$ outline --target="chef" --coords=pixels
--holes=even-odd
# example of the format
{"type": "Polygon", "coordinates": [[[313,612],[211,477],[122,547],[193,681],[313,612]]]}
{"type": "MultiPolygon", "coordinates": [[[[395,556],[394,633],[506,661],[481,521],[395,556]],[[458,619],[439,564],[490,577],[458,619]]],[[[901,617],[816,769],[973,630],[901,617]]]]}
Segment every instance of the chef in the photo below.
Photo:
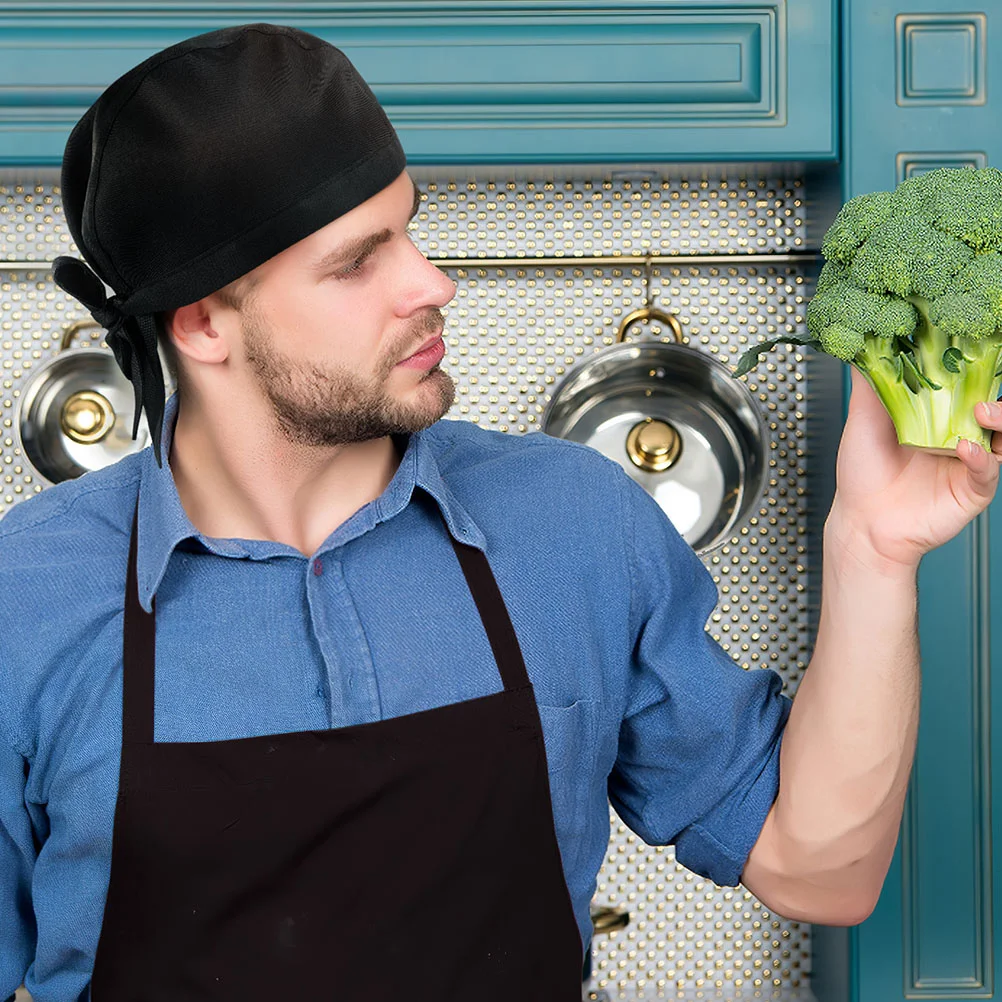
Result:
{"type": "MultiPolygon", "coordinates": [[[[58,259],[54,279],[100,322],[153,433],[153,447],[18,505],[0,526],[0,998],[24,983],[39,1002],[227,1002],[283,999],[573,1002],[578,999],[591,896],[608,841],[608,798],[635,832],[721,885],[742,882],[779,914],[807,921],[855,924],[873,908],[894,847],[915,738],[919,682],[915,613],[917,563],[985,508],[995,491],[999,457],[961,447],[956,458],[906,455],[868,386],[856,383],[839,459],[839,490],[825,530],[824,602],[816,650],[791,711],[773,671],[742,671],[704,632],[717,597],[710,576],[651,499],[597,452],[540,435],[509,436],[442,419],[454,396],[443,369],[443,315],[455,286],[414,248],[407,227],[420,200],[392,126],[363,80],[339,50],[300,30],[258,23],[202,34],[156,54],[110,85],[71,133],[62,167],[63,210],[82,259],[58,259]],[[177,392],[165,403],[157,342],[175,373],[177,392]]],[[[985,428],[1002,429],[997,409],[978,409],[985,428]]]]}

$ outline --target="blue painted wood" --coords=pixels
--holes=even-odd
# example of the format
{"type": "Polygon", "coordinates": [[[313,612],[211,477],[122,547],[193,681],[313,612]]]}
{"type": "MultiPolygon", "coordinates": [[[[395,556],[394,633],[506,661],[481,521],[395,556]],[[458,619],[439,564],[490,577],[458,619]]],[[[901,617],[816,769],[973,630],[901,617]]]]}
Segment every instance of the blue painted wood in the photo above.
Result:
{"type": "MultiPolygon", "coordinates": [[[[849,1002],[891,1002],[907,998],[967,999],[1002,997],[995,973],[1001,944],[992,911],[999,889],[993,849],[1002,843],[995,835],[991,768],[1000,751],[990,725],[1002,662],[1002,644],[992,644],[991,625],[1002,611],[1002,514],[998,505],[954,541],[925,558],[920,576],[920,633],[923,657],[922,715],[915,769],[901,839],[874,916],[850,933],[851,965],[849,1002]]],[[[998,129],[1002,66],[985,58],[1002,44],[1002,4],[967,5],[960,0],[846,0],[844,11],[843,187],[845,197],[894,186],[900,179],[935,167],[1002,165],[1002,136],[998,129]]]]}
{"type": "Polygon", "coordinates": [[[991,996],[994,989],[991,903],[991,808],[988,704],[990,672],[989,617],[987,579],[989,559],[987,522],[981,519],[956,542],[924,560],[920,581],[923,613],[919,627],[924,670],[921,734],[902,834],[902,911],[904,984],[908,997],[991,996]]]}
{"type": "Polygon", "coordinates": [[[900,107],[967,105],[981,106],[986,103],[987,17],[984,13],[940,14],[917,14],[909,12],[896,17],[897,55],[897,102],[900,107]]]}
{"type": "Polygon", "coordinates": [[[898,161],[943,158],[947,163],[959,156],[964,163],[977,156],[979,162],[1002,163],[1002,134],[997,126],[1002,85],[1002,59],[987,60],[987,52],[998,52],[1002,41],[1002,9],[997,1],[973,6],[957,0],[918,0],[914,3],[848,0],[844,39],[848,55],[844,115],[845,154],[843,161],[847,195],[894,187],[901,173],[898,161]],[[977,27],[977,38],[970,32],[971,49],[958,45],[954,32],[966,32],[965,26],[977,27]],[[974,95],[962,100],[954,92],[966,81],[974,80],[974,95]],[[938,80],[947,90],[937,98],[928,92],[938,80]],[[954,69],[933,64],[959,58],[964,60],[954,69]],[[916,45],[916,31],[926,36],[916,45]]]}
{"type": "Polygon", "coordinates": [[[265,19],[297,25],[340,45],[356,63],[386,107],[413,163],[653,162],[658,161],[830,159],[835,156],[834,0],[506,0],[430,0],[280,4],[140,3],[16,3],[0,0],[0,164],[57,164],[70,127],[103,86],[150,53],[197,32],[228,24],[265,19]]]}
{"type": "Polygon", "coordinates": [[[854,932],[859,1002],[889,1002],[904,998],[970,999],[994,997],[993,887],[991,811],[989,702],[991,663],[989,628],[992,614],[988,591],[989,521],[983,518],[954,541],[925,558],[920,575],[920,635],[923,657],[923,694],[919,744],[901,839],[875,914],[854,932]]]}

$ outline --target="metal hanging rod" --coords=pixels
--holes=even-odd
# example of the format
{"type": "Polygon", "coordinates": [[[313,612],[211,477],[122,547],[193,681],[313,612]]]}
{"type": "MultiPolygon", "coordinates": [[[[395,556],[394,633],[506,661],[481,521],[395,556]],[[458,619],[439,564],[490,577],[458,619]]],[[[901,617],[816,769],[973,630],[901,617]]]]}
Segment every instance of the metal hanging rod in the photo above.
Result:
{"type": "Polygon", "coordinates": [[[706,265],[809,264],[820,259],[821,255],[815,252],[794,252],[783,254],[771,254],[639,255],[617,255],[542,257],[466,258],[443,258],[429,257],[430,261],[438,267],[449,268],[474,268],[585,267],[613,266],[626,267],[706,265]]]}
{"type": "Polygon", "coordinates": [[[47,272],[51,270],[51,262],[43,261],[1,260],[0,261],[0,271],[38,271],[47,272]]]}
{"type": "MultiPolygon", "coordinates": [[[[617,255],[541,257],[463,258],[428,258],[432,263],[441,268],[458,269],[504,268],[589,267],[613,266],[626,267],[706,265],[762,265],[811,264],[820,259],[820,254],[813,252],[794,252],[782,254],[715,254],[693,255],[617,255]]],[[[0,271],[49,271],[52,263],[44,261],[0,260],[0,271]]]]}

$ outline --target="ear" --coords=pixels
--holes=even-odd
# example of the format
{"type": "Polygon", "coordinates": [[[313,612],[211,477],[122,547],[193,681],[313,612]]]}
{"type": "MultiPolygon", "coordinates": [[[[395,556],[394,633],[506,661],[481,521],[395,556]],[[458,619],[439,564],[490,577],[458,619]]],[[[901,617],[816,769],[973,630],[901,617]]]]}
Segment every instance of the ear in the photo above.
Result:
{"type": "Polygon", "coordinates": [[[217,364],[225,361],[230,353],[230,324],[224,315],[226,311],[210,297],[165,313],[164,318],[165,327],[178,354],[194,362],[205,364],[217,364]]]}

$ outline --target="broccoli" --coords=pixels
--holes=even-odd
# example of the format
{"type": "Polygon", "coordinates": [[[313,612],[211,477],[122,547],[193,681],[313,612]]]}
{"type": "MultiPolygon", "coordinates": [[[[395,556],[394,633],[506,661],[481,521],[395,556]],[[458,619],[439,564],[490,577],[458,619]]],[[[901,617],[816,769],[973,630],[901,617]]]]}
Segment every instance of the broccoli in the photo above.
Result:
{"type": "Polygon", "coordinates": [[[1002,382],[1002,171],[994,169],[960,169],[942,168],[907,179],[892,192],[873,192],[850,200],[843,206],[822,241],[824,264],[806,315],[809,338],[779,338],[757,345],[741,356],[735,376],[751,371],[762,353],[779,343],[811,345],[857,367],[871,384],[893,419],[900,443],[951,453],[960,439],[968,439],[990,450],[990,436],[972,415],[976,402],[997,400],[1002,382]]]}

